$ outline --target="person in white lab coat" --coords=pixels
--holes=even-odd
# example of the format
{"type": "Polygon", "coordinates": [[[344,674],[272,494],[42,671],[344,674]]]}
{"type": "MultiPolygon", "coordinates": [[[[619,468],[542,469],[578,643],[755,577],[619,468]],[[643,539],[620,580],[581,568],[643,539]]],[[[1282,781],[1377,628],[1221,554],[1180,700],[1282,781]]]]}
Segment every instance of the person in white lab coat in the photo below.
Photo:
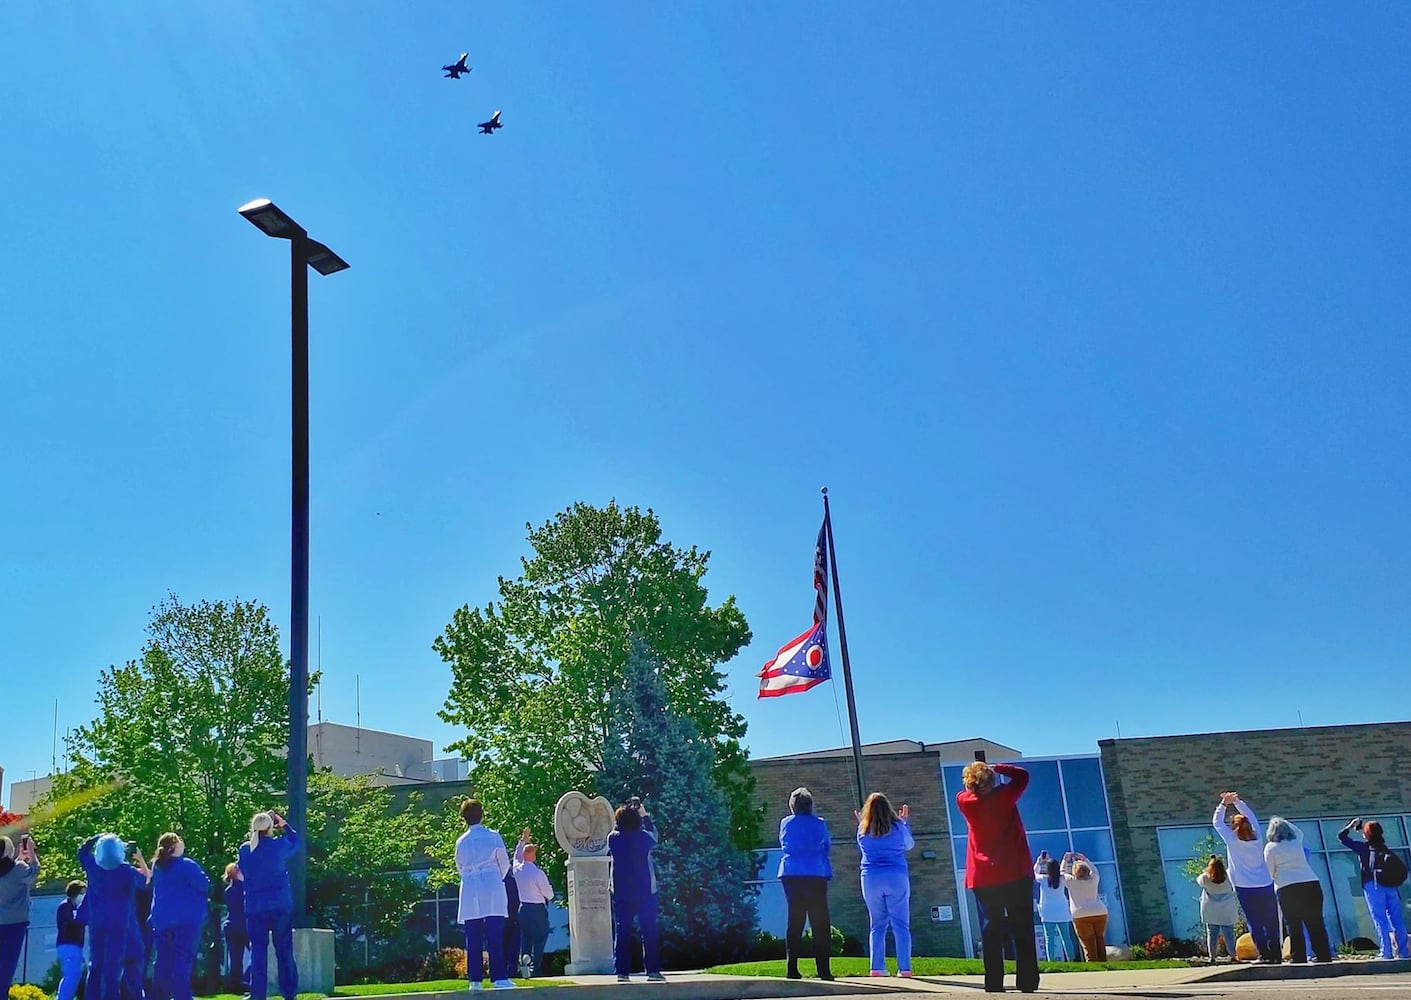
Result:
{"type": "Polygon", "coordinates": [[[464,927],[466,946],[468,978],[471,991],[480,991],[485,973],[484,955],[488,954],[490,977],[495,988],[513,988],[504,952],[504,927],[509,908],[504,880],[512,868],[501,834],[483,826],[483,805],[472,798],[461,803],[460,813],[468,828],[456,841],[454,856],[460,879],[459,907],[457,919],[464,927]]]}

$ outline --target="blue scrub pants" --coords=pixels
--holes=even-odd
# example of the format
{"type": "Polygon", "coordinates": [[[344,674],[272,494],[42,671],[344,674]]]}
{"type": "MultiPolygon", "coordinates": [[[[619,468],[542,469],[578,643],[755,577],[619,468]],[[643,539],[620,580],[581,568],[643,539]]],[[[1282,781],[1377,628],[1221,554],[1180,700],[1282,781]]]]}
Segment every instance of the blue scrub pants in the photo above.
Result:
{"type": "Polygon", "coordinates": [[[909,913],[910,890],[908,871],[904,868],[881,868],[870,871],[861,877],[862,893],[869,913],[870,923],[869,943],[871,972],[885,972],[885,949],[887,930],[891,930],[894,939],[898,972],[909,972],[911,968],[911,940],[909,913]]]}
{"type": "Polygon", "coordinates": [[[90,964],[84,1000],[120,1000],[124,964],[128,939],[128,928],[93,926],[90,930],[90,964]]]}
{"type": "Polygon", "coordinates": [[[7,992],[17,970],[28,928],[29,921],[0,924],[0,984],[7,992]]]}
{"type": "Polygon", "coordinates": [[[634,918],[639,929],[642,942],[645,972],[658,975],[661,971],[659,948],[658,907],[657,896],[652,892],[637,897],[613,895],[613,908],[615,931],[615,971],[618,976],[630,975],[632,968],[631,944],[634,918]]]}
{"type": "Polygon", "coordinates": [[[250,989],[251,1000],[266,1000],[268,992],[268,952],[272,941],[276,957],[279,991],[285,1000],[296,1000],[298,984],[298,971],[293,954],[292,915],[289,911],[254,913],[247,911],[246,920],[251,950],[250,989]]]}
{"type": "Polygon", "coordinates": [[[480,984],[485,976],[485,956],[488,955],[489,972],[492,982],[510,979],[506,966],[504,953],[506,916],[488,916],[483,918],[464,921],[467,961],[467,974],[470,984],[480,984]]]}
{"type": "Polygon", "coordinates": [[[1272,883],[1266,886],[1254,888],[1235,886],[1240,905],[1244,912],[1253,943],[1261,959],[1276,964],[1282,962],[1282,936],[1280,932],[1277,898],[1272,883]]]}
{"type": "Polygon", "coordinates": [[[61,977],[56,1000],[72,1000],[76,996],[83,969],[83,946],[79,944],[61,944],[56,946],[57,957],[61,973],[61,977]]]}
{"type": "Polygon", "coordinates": [[[154,977],[156,1000],[192,1000],[192,981],[197,951],[202,929],[200,924],[174,926],[153,931],[156,956],[154,977]]]}
{"type": "Polygon", "coordinates": [[[1364,897],[1367,903],[1371,919],[1379,934],[1381,957],[1388,959],[1395,957],[1408,958],[1411,954],[1408,950],[1408,933],[1403,914],[1400,893],[1397,887],[1382,886],[1370,881],[1363,884],[1364,897]]]}

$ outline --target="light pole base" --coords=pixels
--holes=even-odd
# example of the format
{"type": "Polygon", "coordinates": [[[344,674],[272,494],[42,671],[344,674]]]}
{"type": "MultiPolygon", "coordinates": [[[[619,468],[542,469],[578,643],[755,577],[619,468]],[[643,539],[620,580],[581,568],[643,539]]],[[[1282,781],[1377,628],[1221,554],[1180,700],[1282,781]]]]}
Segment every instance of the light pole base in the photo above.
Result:
{"type": "MultiPolygon", "coordinates": [[[[294,956],[298,970],[298,991],[331,995],[335,985],[335,935],[333,930],[314,928],[294,928],[293,933],[294,956]]],[[[270,947],[268,959],[268,982],[271,987],[271,996],[278,992],[273,988],[278,982],[278,973],[274,949],[270,947]]]]}

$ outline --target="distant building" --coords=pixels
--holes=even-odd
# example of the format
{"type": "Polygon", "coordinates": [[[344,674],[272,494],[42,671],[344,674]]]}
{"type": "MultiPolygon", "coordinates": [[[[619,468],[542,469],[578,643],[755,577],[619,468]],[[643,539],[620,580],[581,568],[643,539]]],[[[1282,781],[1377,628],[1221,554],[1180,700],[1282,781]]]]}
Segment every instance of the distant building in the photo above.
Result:
{"type": "MultiPolygon", "coordinates": [[[[392,785],[461,780],[468,776],[468,763],[457,758],[434,759],[434,744],[431,740],[329,722],[319,722],[308,726],[308,751],[316,767],[330,770],[344,777],[371,776],[376,784],[392,785]]],[[[29,812],[36,803],[52,789],[53,777],[47,775],[11,783],[9,810],[22,814],[29,812]]]]}

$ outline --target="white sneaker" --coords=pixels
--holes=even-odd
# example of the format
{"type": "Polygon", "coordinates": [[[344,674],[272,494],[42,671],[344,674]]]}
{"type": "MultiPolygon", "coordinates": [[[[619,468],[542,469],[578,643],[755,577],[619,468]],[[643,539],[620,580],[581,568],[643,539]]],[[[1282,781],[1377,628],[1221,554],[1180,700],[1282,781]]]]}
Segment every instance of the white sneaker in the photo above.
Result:
{"type": "Polygon", "coordinates": [[[513,989],[517,988],[516,984],[510,979],[493,980],[492,987],[495,989],[513,989]]]}
{"type": "Polygon", "coordinates": [[[480,982],[474,982],[469,984],[469,990],[472,992],[478,992],[483,990],[483,984],[480,982]]]}

